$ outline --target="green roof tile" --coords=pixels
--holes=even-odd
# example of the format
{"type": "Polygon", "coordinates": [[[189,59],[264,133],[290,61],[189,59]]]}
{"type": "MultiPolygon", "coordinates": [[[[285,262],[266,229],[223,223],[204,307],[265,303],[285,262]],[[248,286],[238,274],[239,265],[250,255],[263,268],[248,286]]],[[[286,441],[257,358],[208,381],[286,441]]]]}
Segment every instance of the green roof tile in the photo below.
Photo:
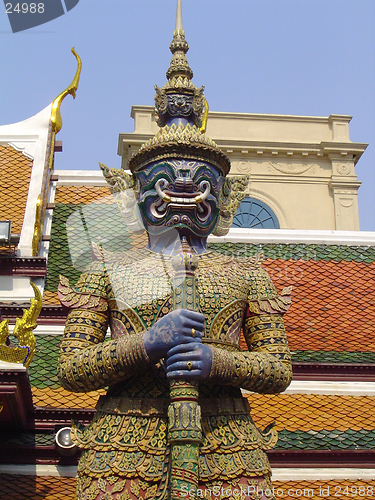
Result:
{"type": "Polygon", "coordinates": [[[18,447],[23,446],[27,447],[42,446],[54,446],[54,431],[40,432],[26,432],[12,431],[8,431],[5,433],[0,433],[0,448],[9,448],[17,446],[18,447]]]}
{"type": "Polygon", "coordinates": [[[82,272],[92,260],[92,242],[99,244],[104,248],[110,251],[124,251],[132,248],[132,237],[129,233],[118,209],[116,204],[67,204],[57,203],[54,210],[53,216],[45,291],[56,291],[59,283],[59,274],[69,278],[72,285],[76,282],[82,272]]]}
{"type": "Polygon", "coordinates": [[[293,432],[285,430],[279,431],[279,439],[275,449],[297,449],[302,450],[306,449],[315,450],[350,450],[375,449],[375,430],[360,430],[358,431],[350,429],[343,431],[338,430],[302,431],[295,431],[293,432]]]}
{"type": "Polygon", "coordinates": [[[61,335],[36,335],[36,352],[29,369],[29,374],[31,386],[42,389],[47,387],[56,388],[60,387],[58,380],[56,371],[61,335]]]}
{"type": "Polygon", "coordinates": [[[292,361],[295,363],[299,362],[324,363],[355,363],[370,364],[375,363],[375,352],[356,352],[334,351],[323,351],[301,350],[292,352],[292,361]]]}
{"type": "Polygon", "coordinates": [[[240,243],[210,243],[209,248],[223,254],[234,255],[249,257],[253,256],[260,252],[264,253],[265,258],[288,260],[313,260],[317,261],[321,260],[332,261],[353,261],[358,262],[371,263],[375,261],[375,246],[318,245],[316,244],[262,244],[240,243]]]}

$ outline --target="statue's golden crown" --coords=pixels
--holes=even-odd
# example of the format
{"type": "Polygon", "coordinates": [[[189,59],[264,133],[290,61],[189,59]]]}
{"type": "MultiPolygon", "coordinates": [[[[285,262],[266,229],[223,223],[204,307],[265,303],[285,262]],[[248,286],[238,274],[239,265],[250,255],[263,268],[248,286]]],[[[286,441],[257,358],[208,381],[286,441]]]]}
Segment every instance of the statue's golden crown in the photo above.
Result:
{"type": "Polygon", "coordinates": [[[177,7],[176,25],[170,48],[172,55],[172,59],[166,74],[168,82],[161,88],[155,85],[155,108],[157,116],[157,124],[161,127],[156,136],[143,144],[138,152],[133,155],[128,164],[129,169],[134,173],[155,161],[174,158],[208,162],[215,166],[223,176],[227,175],[230,169],[230,161],[214,142],[205,135],[205,131],[208,113],[208,105],[203,93],[204,87],[197,88],[192,82],[193,73],[187,61],[186,54],[189,48],[182,25],[181,1],[179,1],[177,7]]]}

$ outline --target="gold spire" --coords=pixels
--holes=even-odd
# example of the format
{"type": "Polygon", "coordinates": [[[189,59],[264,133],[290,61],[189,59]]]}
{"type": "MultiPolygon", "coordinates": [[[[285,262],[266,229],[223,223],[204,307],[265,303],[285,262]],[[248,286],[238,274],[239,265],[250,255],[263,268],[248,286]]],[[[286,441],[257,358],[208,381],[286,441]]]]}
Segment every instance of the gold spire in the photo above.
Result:
{"type": "Polygon", "coordinates": [[[57,134],[61,130],[62,126],[62,120],[60,110],[61,104],[65,97],[69,94],[75,99],[78,87],[82,65],[81,59],[75,51],[74,47],[70,50],[76,58],[77,62],[77,68],[76,73],[71,84],[53,101],[52,105],[51,120],[53,128],[54,133],[57,134]]]}
{"type": "Polygon", "coordinates": [[[193,72],[189,66],[186,55],[189,49],[188,43],[185,39],[185,35],[182,22],[182,11],[181,0],[177,0],[176,23],[172,41],[169,48],[173,55],[169,68],[166,74],[168,80],[170,80],[174,77],[185,77],[191,80],[193,76],[193,72]]]}

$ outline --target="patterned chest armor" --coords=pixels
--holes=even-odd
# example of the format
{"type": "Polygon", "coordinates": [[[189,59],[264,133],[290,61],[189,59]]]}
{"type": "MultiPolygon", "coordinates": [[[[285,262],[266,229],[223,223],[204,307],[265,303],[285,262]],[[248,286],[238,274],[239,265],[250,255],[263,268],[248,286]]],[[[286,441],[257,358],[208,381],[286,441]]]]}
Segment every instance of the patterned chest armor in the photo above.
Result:
{"type": "MultiPolygon", "coordinates": [[[[117,474],[125,478],[140,477],[147,481],[156,482],[162,479],[167,451],[167,410],[169,402],[169,388],[162,361],[154,366],[150,364],[143,347],[143,332],[171,310],[171,281],[173,274],[170,259],[144,250],[130,257],[116,254],[106,256],[106,263],[96,262],[82,275],[74,290],[64,279],[59,289],[61,301],[71,308],[61,346],[59,372],[63,386],[74,391],[85,391],[110,386],[107,395],[99,399],[96,416],[88,428],[77,425],[73,428],[73,439],[83,451],[78,471],[98,478],[117,474]],[[112,340],[104,342],[108,322],[111,326],[112,340]]],[[[197,276],[200,310],[205,316],[204,342],[209,343],[213,351],[213,364],[209,380],[200,384],[200,403],[202,411],[203,442],[200,451],[199,473],[202,481],[227,480],[244,475],[264,475],[271,471],[264,450],[276,445],[277,432],[271,428],[262,433],[252,421],[247,400],[241,396],[240,388],[266,393],[279,392],[288,384],[291,376],[290,359],[282,318],[290,303],[290,289],[278,295],[266,272],[260,266],[259,259],[235,259],[211,253],[200,256],[197,276]],[[245,353],[238,347],[242,328],[249,348],[245,353]]]]}

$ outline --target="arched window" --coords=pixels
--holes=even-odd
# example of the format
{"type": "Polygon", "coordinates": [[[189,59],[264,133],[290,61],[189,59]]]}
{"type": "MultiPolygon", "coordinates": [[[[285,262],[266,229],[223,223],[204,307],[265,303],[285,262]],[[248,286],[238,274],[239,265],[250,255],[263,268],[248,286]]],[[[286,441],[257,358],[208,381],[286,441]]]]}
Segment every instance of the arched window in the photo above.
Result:
{"type": "Polygon", "coordinates": [[[252,228],[279,229],[280,227],[278,220],[272,209],[262,202],[254,198],[246,197],[242,201],[238,210],[234,217],[232,227],[247,228],[252,228]]]}

